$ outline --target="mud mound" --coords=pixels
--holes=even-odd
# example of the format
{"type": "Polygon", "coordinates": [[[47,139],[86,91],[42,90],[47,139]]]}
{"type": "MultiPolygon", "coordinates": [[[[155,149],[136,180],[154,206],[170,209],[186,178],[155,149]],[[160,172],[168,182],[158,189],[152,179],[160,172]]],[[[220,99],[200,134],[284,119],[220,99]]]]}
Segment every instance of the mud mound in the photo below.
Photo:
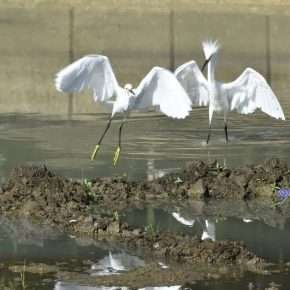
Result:
{"type": "Polygon", "coordinates": [[[92,201],[91,197],[86,193],[85,189],[80,183],[72,181],[56,175],[51,172],[45,167],[18,167],[13,170],[7,183],[7,184],[2,187],[2,193],[0,196],[0,204],[1,212],[5,214],[14,214],[21,217],[28,216],[34,219],[36,218],[45,221],[55,224],[61,223],[74,217],[74,211],[77,215],[81,212],[86,212],[92,201]]]}
{"type": "Polygon", "coordinates": [[[145,181],[140,183],[130,182],[123,178],[99,178],[86,182],[73,181],[54,174],[45,167],[18,167],[13,170],[7,183],[3,185],[0,195],[0,211],[4,214],[11,214],[36,218],[54,224],[69,224],[72,220],[97,219],[88,213],[92,205],[103,211],[108,211],[110,215],[114,212],[136,203],[166,201],[175,202],[187,200],[208,198],[217,199],[235,199],[240,200],[261,197],[267,197],[275,201],[276,195],[274,187],[288,186],[290,181],[290,173],[286,163],[278,159],[272,159],[263,164],[230,170],[219,166],[218,163],[207,164],[201,161],[190,162],[183,171],[170,174],[150,182],[145,181]]]}
{"type": "MultiPolygon", "coordinates": [[[[196,189],[200,189],[198,198],[208,197],[219,198],[244,198],[247,193],[249,197],[249,189],[256,184],[261,184],[265,186],[286,182],[288,175],[288,169],[285,163],[272,160],[262,166],[255,166],[241,169],[231,170],[219,167],[217,163],[211,164],[206,164],[200,161],[192,162],[181,172],[171,174],[151,182],[144,182],[140,183],[130,182],[122,178],[105,178],[82,182],[70,180],[54,174],[45,167],[20,167],[13,170],[7,183],[3,186],[0,196],[0,208],[1,214],[29,218],[40,223],[47,223],[69,232],[91,234],[97,239],[113,240],[129,248],[141,248],[152,253],[156,256],[169,257],[175,260],[193,264],[197,263],[218,264],[234,264],[247,263],[258,264],[262,262],[241,243],[228,241],[220,242],[215,242],[208,240],[202,241],[196,238],[168,233],[155,232],[154,229],[129,228],[127,224],[120,221],[118,211],[137,202],[154,201],[162,199],[174,201],[197,198],[196,189]]],[[[250,192],[252,197],[257,195],[253,192],[250,192]]]]}

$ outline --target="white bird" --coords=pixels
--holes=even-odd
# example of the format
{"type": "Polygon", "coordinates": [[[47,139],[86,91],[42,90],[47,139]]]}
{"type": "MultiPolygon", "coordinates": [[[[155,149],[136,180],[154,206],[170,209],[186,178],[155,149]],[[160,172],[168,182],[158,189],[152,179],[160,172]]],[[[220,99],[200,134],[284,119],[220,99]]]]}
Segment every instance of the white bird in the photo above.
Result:
{"type": "Polygon", "coordinates": [[[214,112],[223,112],[224,116],[224,125],[226,141],[228,141],[227,124],[227,117],[229,111],[235,110],[239,113],[244,114],[252,113],[258,109],[275,118],[285,120],[285,117],[281,107],[275,95],[263,76],[252,68],[246,68],[242,74],[234,81],[229,83],[223,83],[215,80],[215,72],[218,56],[218,52],[220,47],[218,41],[206,41],[202,43],[204,53],[206,60],[201,71],[194,60],[188,62],[182,65],[175,70],[175,75],[185,89],[192,101],[193,105],[202,106],[209,106],[209,130],[207,140],[207,144],[210,140],[212,117],[214,112]],[[208,70],[207,79],[203,76],[202,72],[208,63],[208,70]]]}
{"type": "Polygon", "coordinates": [[[143,110],[152,107],[157,107],[161,112],[170,117],[175,118],[185,118],[191,110],[191,101],[181,85],[177,80],[173,73],[161,67],[153,67],[149,73],[145,76],[136,89],[133,89],[132,84],[126,84],[124,88],[120,87],[114,73],[109,60],[106,56],[100,55],[88,55],[72,63],[56,74],[55,85],[57,90],[63,92],[81,92],[87,89],[93,91],[93,96],[95,101],[109,103],[113,104],[112,113],[107,126],[96,146],[91,157],[92,161],[99,150],[101,143],[111,124],[111,122],[116,113],[124,113],[124,119],[119,128],[119,144],[115,152],[114,165],[116,165],[118,160],[121,149],[121,134],[123,125],[131,110],[143,110]],[[114,97],[115,101],[110,101],[114,97]]]}

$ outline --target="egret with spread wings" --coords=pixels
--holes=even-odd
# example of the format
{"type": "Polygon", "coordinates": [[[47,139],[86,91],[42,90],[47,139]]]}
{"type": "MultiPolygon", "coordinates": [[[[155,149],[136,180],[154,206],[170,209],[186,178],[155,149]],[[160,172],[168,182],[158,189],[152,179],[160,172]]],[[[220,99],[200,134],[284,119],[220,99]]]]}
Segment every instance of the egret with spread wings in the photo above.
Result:
{"type": "Polygon", "coordinates": [[[224,126],[226,142],[228,141],[227,120],[228,112],[234,110],[242,114],[247,114],[252,113],[258,109],[275,118],[285,120],[285,117],[277,98],[263,76],[252,68],[246,68],[242,74],[234,81],[229,83],[223,83],[215,80],[215,70],[218,56],[219,46],[218,41],[204,41],[203,48],[206,60],[201,71],[194,60],[187,62],[176,69],[175,74],[178,79],[188,94],[192,101],[193,105],[200,106],[209,106],[209,130],[207,139],[207,143],[210,141],[212,117],[214,112],[223,112],[224,116],[224,126]],[[202,72],[208,64],[207,80],[203,75],[202,72]]]}
{"type": "Polygon", "coordinates": [[[124,88],[120,87],[114,73],[109,60],[106,56],[98,55],[88,55],[74,62],[63,69],[56,75],[55,84],[57,90],[63,92],[81,92],[85,90],[92,90],[95,102],[111,103],[113,105],[112,109],[112,113],[107,125],[96,146],[91,156],[91,160],[93,160],[100,148],[102,141],[110,127],[112,121],[116,113],[123,113],[124,119],[119,128],[119,142],[114,157],[113,164],[116,165],[118,161],[121,149],[121,136],[123,126],[131,110],[143,110],[151,107],[155,107],[168,116],[174,118],[185,118],[191,110],[191,101],[181,85],[177,80],[173,73],[161,67],[155,67],[145,76],[136,89],[133,89],[132,84],[126,84],[124,88]]]}

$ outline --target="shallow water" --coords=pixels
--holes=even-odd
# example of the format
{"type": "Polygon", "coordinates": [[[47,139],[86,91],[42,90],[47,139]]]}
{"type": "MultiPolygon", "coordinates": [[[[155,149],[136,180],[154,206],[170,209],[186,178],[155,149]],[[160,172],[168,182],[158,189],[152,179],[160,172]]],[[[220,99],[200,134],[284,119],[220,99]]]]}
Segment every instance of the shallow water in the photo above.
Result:
{"type": "Polygon", "coordinates": [[[290,161],[289,151],[290,147],[290,121],[276,121],[261,114],[246,116],[231,114],[229,122],[229,143],[225,144],[223,128],[223,121],[218,117],[214,123],[211,141],[209,145],[204,144],[207,133],[207,109],[195,109],[189,119],[176,121],[157,114],[145,114],[131,117],[124,128],[123,143],[120,161],[116,169],[112,165],[112,160],[117,144],[117,134],[120,121],[116,120],[108,134],[104,140],[96,160],[90,162],[90,156],[97,138],[101,135],[102,131],[106,124],[109,115],[74,115],[72,119],[58,116],[46,116],[34,114],[16,115],[0,115],[0,169],[2,181],[8,176],[12,168],[20,164],[45,164],[51,169],[66,176],[80,179],[99,176],[110,176],[116,174],[125,174],[131,179],[152,179],[169,172],[183,167],[185,162],[195,159],[200,159],[211,162],[217,160],[223,166],[234,167],[263,161],[268,158],[277,157],[290,161]]]}
{"type": "Polygon", "coordinates": [[[269,262],[282,263],[290,262],[290,251],[289,247],[290,239],[290,218],[285,217],[282,223],[277,224],[273,226],[265,223],[260,217],[250,218],[247,216],[242,218],[226,216],[226,211],[224,212],[225,216],[218,216],[211,214],[205,214],[206,209],[197,214],[193,208],[181,209],[170,209],[150,208],[140,209],[130,209],[123,217],[128,224],[137,227],[149,227],[156,231],[167,231],[194,236],[203,239],[210,239],[215,241],[222,240],[235,240],[244,241],[248,248],[257,255],[264,258],[269,262]]]}
{"type": "MultiPolygon", "coordinates": [[[[59,290],[74,289],[79,290],[116,289],[123,285],[117,285],[113,288],[96,286],[86,286],[86,277],[96,277],[102,275],[121,275],[129,270],[146,265],[146,257],[143,257],[142,253],[130,252],[110,243],[98,242],[87,237],[75,237],[64,234],[47,227],[40,227],[25,220],[12,220],[2,217],[0,221],[0,258],[1,262],[0,287],[12,285],[21,287],[21,273],[25,270],[25,282],[27,289],[55,289],[59,290]],[[67,273],[71,273],[75,276],[74,281],[68,278],[67,273]],[[79,283],[78,275],[82,276],[79,283]]],[[[244,241],[247,246],[257,254],[277,264],[271,269],[275,271],[270,275],[240,271],[234,279],[212,280],[200,282],[195,281],[182,287],[193,289],[251,289],[249,285],[253,285],[254,289],[265,289],[274,283],[282,285],[280,289],[286,289],[290,282],[289,275],[290,268],[284,265],[290,261],[289,243],[290,237],[289,227],[290,223],[290,218],[286,218],[284,225],[279,228],[268,225],[260,219],[247,216],[243,218],[235,217],[222,217],[213,215],[196,215],[196,210],[177,208],[173,210],[169,208],[150,208],[132,209],[125,213],[122,217],[130,225],[146,227],[150,226],[154,231],[170,231],[216,240],[231,239],[244,241]]],[[[121,289],[131,289],[127,287],[121,289]]]]}

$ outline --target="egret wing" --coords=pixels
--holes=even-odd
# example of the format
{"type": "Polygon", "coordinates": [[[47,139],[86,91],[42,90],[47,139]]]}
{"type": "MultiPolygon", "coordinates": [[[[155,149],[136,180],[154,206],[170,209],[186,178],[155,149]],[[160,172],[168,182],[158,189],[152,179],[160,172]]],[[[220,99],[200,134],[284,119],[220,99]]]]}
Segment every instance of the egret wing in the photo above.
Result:
{"type": "Polygon", "coordinates": [[[143,109],[155,106],[159,107],[160,111],[170,117],[175,118],[184,118],[189,115],[189,113],[191,110],[191,102],[185,91],[176,78],[173,73],[165,69],[158,67],[154,67],[145,77],[138,86],[135,91],[136,99],[134,109],[143,109]]]}
{"type": "Polygon", "coordinates": [[[174,74],[185,90],[189,96],[191,100],[193,105],[202,106],[209,106],[209,95],[208,82],[203,75],[195,61],[192,60],[180,66],[176,69],[174,74]]]}
{"type": "Polygon", "coordinates": [[[86,90],[92,90],[95,101],[99,101],[103,102],[111,98],[115,95],[117,90],[118,90],[119,86],[113,71],[109,60],[106,56],[98,55],[88,55],[74,62],[63,69],[57,73],[55,80],[55,86],[58,91],[67,92],[80,92],[86,90]]]}
{"type": "Polygon", "coordinates": [[[226,94],[229,100],[230,110],[236,110],[240,113],[245,114],[253,113],[256,109],[260,109],[267,114],[277,119],[285,120],[285,116],[277,98],[263,76],[253,69],[247,67],[242,74],[234,81],[230,83],[222,84],[222,92],[226,94]]]}

